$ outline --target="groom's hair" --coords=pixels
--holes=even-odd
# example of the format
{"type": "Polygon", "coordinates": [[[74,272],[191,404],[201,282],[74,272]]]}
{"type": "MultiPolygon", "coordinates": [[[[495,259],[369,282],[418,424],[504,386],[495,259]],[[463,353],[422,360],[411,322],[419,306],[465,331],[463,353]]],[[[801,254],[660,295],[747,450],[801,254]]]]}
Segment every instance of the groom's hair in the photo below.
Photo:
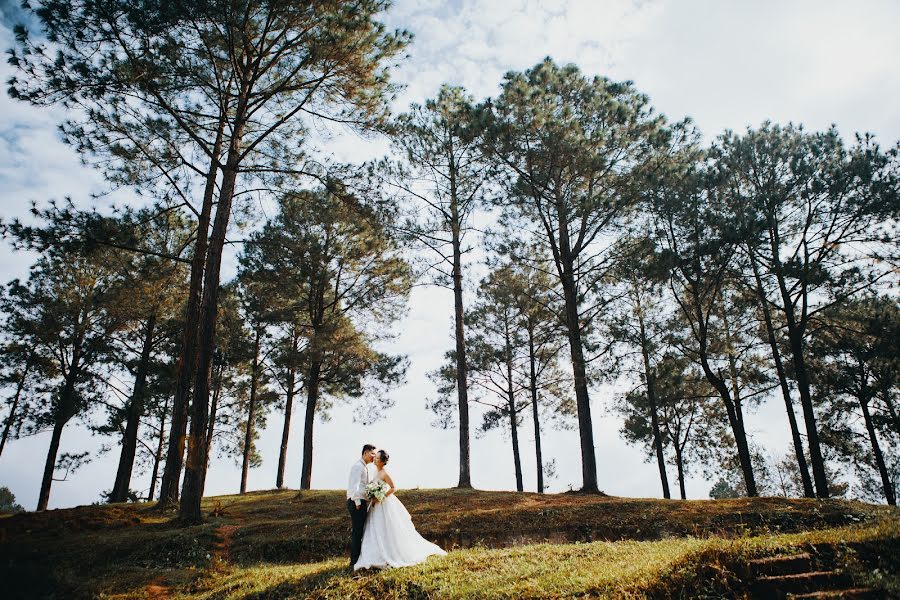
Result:
{"type": "Polygon", "coordinates": [[[370,444],[365,444],[362,449],[362,450],[361,454],[364,454],[370,451],[375,449],[375,446],[370,444]]]}

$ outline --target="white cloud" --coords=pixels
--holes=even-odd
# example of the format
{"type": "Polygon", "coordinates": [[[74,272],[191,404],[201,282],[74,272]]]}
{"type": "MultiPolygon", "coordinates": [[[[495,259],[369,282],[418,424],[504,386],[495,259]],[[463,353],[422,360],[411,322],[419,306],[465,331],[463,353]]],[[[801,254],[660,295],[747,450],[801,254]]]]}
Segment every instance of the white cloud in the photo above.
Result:
{"type": "Polygon", "coordinates": [[[887,100],[900,93],[900,76],[894,66],[900,47],[893,25],[900,21],[900,5],[888,2],[815,2],[809,1],[744,3],[701,0],[663,1],[645,30],[622,46],[611,72],[617,77],[635,80],[638,87],[649,94],[657,107],[674,119],[692,115],[709,138],[728,128],[742,130],[748,126],[757,126],[764,120],[803,122],[815,130],[837,122],[846,137],[858,130],[873,131],[890,141],[900,138],[900,117],[887,100]]]}

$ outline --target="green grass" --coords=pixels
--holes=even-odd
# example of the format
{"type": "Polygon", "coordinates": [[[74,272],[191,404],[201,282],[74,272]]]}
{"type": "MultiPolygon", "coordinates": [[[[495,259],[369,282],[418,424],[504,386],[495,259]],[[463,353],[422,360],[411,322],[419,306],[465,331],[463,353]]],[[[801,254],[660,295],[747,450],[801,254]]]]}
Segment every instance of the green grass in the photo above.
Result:
{"type": "Polygon", "coordinates": [[[810,544],[827,544],[845,548],[883,546],[887,540],[897,551],[900,529],[896,520],[871,526],[832,529],[802,534],[754,536],[739,539],[705,538],[674,538],[656,541],[595,542],[584,544],[541,544],[502,549],[476,548],[456,551],[414,567],[380,572],[353,579],[344,572],[344,558],[310,564],[235,567],[200,578],[191,592],[177,597],[210,600],[258,598],[323,598],[394,599],[427,597],[452,599],[483,598],[561,598],[575,596],[606,598],[691,597],[740,595],[744,590],[741,572],[751,558],[773,554],[798,552],[810,544]]]}
{"type": "Polygon", "coordinates": [[[765,498],[716,501],[673,501],[615,498],[578,494],[546,495],[455,490],[407,490],[399,493],[422,534],[452,551],[448,557],[433,558],[422,565],[353,578],[345,571],[349,524],[341,491],[275,491],[205,499],[204,510],[216,513],[199,526],[181,527],[167,515],[158,515],[150,505],[118,504],[24,514],[0,520],[0,581],[14,581],[13,592],[22,597],[56,597],[147,598],[149,586],[159,586],[177,598],[406,598],[671,597],[739,595],[744,577],[740,571],[750,557],[798,550],[811,544],[824,545],[835,562],[857,571],[861,582],[900,592],[896,579],[898,566],[883,557],[900,555],[900,514],[896,509],[854,502],[765,498]]]}

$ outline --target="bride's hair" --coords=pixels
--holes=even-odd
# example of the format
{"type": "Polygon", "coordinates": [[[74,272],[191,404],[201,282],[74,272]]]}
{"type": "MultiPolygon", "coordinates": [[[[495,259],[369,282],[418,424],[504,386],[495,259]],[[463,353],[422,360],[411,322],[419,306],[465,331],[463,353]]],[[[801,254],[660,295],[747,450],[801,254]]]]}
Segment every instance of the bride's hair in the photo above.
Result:
{"type": "Polygon", "coordinates": [[[384,450],[379,450],[377,454],[379,459],[383,464],[387,464],[389,460],[389,454],[384,450]]]}

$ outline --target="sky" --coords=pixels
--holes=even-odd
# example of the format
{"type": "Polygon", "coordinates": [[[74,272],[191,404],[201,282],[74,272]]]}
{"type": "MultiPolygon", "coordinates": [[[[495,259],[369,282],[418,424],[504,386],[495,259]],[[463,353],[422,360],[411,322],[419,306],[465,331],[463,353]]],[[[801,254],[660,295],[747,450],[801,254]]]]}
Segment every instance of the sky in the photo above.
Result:
{"type": "MultiPolygon", "coordinates": [[[[408,57],[392,76],[405,86],[395,102],[396,111],[435,95],[442,83],[462,85],[477,99],[497,95],[504,72],[527,69],[548,55],[559,63],[575,63],[587,74],[632,81],[670,121],[693,118],[708,142],[727,129],[739,132],[767,121],[801,123],[809,130],[823,130],[834,124],[848,141],[857,132],[871,132],[884,147],[900,141],[900,70],[899,3],[893,0],[755,0],[451,0],[398,0],[383,17],[388,26],[407,29],[416,35],[408,57]]],[[[445,289],[417,287],[411,295],[407,316],[396,327],[398,338],[385,350],[409,356],[407,383],[390,393],[395,403],[373,426],[353,423],[351,407],[336,406],[327,422],[316,422],[312,487],[336,490],[346,485],[347,473],[364,442],[390,450],[392,476],[400,488],[455,486],[458,479],[457,431],[436,429],[424,404],[436,392],[426,373],[437,367],[451,344],[452,293],[445,289]]],[[[0,99],[0,219],[27,216],[31,201],[41,204],[68,196],[81,206],[109,203],[113,198],[90,199],[106,189],[100,175],[81,165],[75,153],[61,142],[56,127],[65,115],[60,109],[36,109],[1,94],[0,99]]],[[[599,488],[615,496],[661,497],[657,465],[646,461],[643,450],[629,446],[620,437],[621,420],[609,410],[618,387],[597,386],[591,390],[599,488]]],[[[10,442],[0,459],[0,486],[10,487],[21,505],[31,510],[36,504],[49,437],[48,433],[10,442]]],[[[472,483],[479,489],[515,489],[512,454],[509,439],[496,432],[472,439],[472,483]]],[[[51,509],[98,502],[101,491],[111,489],[118,455],[114,451],[97,458],[68,480],[53,483],[51,509]]],[[[548,484],[551,493],[581,487],[581,465],[577,430],[549,431],[542,436],[544,457],[556,460],[557,476],[548,484]]],[[[777,456],[789,450],[789,438],[782,400],[773,398],[745,417],[753,441],[777,456]]],[[[282,419],[273,414],[259,441],[263,464],[249,473],[249,490],[274,488],[282,419]]],[[[209,496],[238,492],[241,468],[232,458],[213,457],[205,491],[209,496]]],[[[63,433],[61,452],[93,451],[118,440],[93,436],[82,423],[72,422],[63,433]]],[[[344,135],[323,148],[341,160],[365,160],[386,147],[344,135]]],[[[26,276],[34,255],[14,252],[0,240],[0,282],[26,276]]],[[[295,410],[287,467],[288,486],[299,487],[303,410],[295,410]]],[[[527,420],[521,432],[525,490],[535,490],[534,439],[527,420]]],[[[0,0],[0,47],[12,44],[11,24],[19,17],[18,0],[0,0]]],[[[706,498],[712,483],[696,472],[687,481],[688,498],[706,498]]],[[[132,488],[146,491],[149,474],[134,477],[132,488]]],[[[3,63],[0,74],[5,82],[12,70],[3,63]]],[[[676,491],[674,467],[668,476],[676,491]]]]}

